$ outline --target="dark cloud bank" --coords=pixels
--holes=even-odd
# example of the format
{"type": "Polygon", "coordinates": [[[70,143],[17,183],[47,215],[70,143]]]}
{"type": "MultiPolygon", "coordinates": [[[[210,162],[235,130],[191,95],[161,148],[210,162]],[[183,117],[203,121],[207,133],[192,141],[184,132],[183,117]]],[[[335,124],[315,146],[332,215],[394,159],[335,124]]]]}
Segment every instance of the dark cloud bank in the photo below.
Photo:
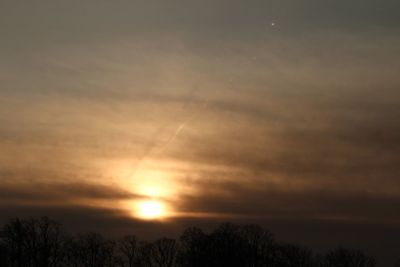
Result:
{"type": "Polygon", "coordinates": [[[197,225],[209,229],[223,221],[260,223],[287,241],[301,242],[320,250],[339,244],[361,248],[375,256],[386,267],[399,255],[400,239],[400,125],[399,33],[400,27],[400,1],[326,1],[306,0],[302,1],[112,1],[29,1],[5,1],[0,11],[1,50],[0,75],[0,222],[9,218],[48,215],[76,231],[95,230],[114,235],[132,232],[148,238],[176,234],[189,225],[197,225]],[[136,220],[119,207],[102,207],[91,203],[104,201],[111,203],[144,197],[107,180],[108,176],[100,172],[98,167],[126,158],[135,162],[150,155],[155,146],[163,143],[160,131],[175,131],[174,125],[188,121],[187,125],[173,145],[155,157],[191,164],[192,168],[177,175],[178,182],[197,189],[195,194],[181,192],[179,199],[169,200],[181,212],[201,212],[205,217],[181,216],[162,223],[136,220]],[[184,111],[175,116],[173,107],[182,105],[184,111]],[[182,119],[171,126],[170,117],[182,119]]]}

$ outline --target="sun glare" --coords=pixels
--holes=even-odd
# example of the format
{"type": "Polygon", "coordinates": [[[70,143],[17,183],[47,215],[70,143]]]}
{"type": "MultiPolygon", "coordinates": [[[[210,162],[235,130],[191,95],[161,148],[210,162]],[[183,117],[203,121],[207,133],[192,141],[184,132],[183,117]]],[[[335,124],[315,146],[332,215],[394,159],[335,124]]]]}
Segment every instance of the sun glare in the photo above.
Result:
{"type": "Polygon", "coordinates": [[[174,174],[167,171],[163,171],[163,167],[157,167],[149,163],[146,164],[142,163],[143,166],[138,167],[135,171],[132,177],[130,177],[130,187],[131,191],[138,195],[138,199],[134,199],[126,201],[126,207],[127,209],[133,217],[146,220],[152,220],[165,221],[175,214],[174,209],[171,205],[177,196],[178,185],[174,180],[174,174]]]}
{"type": "Polygon", "coordinates": [[[164,217],[165,213],[165,208],[163,204],[159,201],[155,200],[146,200],[138,203],[138,216],[141,218],[150,220],[153,219],[160,219],[164,217]]]}

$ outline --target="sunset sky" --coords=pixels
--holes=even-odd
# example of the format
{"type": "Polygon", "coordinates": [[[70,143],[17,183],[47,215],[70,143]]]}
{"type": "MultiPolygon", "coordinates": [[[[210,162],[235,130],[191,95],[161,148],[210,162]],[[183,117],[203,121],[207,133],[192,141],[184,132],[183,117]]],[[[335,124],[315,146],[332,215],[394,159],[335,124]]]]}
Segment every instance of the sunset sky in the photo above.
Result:
{"type": "Polygon", "coordinates": [[[364,249],[382,261],[391,260],[399,253],[400,237],[400,0],[144,0],[140,1],[116,0],[53,0],[31,1],[1,0],[0,8],[0,222],[10,218],[47,215],[62,222],[68,229],[81,231],[94,230],[109,234],[133,233],[150,238],[162,235],[173,236],[189,225],[212,227],[223,221],[261,224],[285,240],[299,242],[321,250],[340,244],[364,249]]]}

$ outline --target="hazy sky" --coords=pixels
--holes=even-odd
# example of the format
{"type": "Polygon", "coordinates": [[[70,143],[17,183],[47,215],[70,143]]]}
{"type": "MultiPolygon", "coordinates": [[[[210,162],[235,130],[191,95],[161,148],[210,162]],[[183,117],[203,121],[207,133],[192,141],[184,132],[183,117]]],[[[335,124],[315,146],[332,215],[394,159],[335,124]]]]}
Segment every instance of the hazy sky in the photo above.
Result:
{"type": "Polygon", "coordinates": [[[0,220],[16,217],[48,215],[77,230],[95,230],[112,233],[133,232],[144,236],[173,235],[189,225],[210,227],[222,221],[262,224],[288,241],[297,241],[319,249],[340,244],[362,248],[383,260],[392,260],[400,243],[400,35],[400,2],[396,0],[220,0],[185,1],[181,0],[114,1],[96,0],[52,0],[32,1],[0,0],[0,220]],[[165,214],[161,221],[138,218],[138,204],[149,199],[162,203],[165,214]]]}

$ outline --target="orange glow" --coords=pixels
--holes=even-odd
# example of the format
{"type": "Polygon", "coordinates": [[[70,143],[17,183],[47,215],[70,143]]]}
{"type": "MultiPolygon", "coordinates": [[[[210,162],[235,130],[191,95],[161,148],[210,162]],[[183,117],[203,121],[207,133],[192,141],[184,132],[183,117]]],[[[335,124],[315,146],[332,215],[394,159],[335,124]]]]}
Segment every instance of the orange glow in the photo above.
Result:
{"type": "Polygon", "coordinates": [[[137,203],[137,213],[136,215],[140,218],[149,220],[156,219],[162,219],[166,214],[165,205],[161,202],[157,200],[145,200],[137,203]]]}

